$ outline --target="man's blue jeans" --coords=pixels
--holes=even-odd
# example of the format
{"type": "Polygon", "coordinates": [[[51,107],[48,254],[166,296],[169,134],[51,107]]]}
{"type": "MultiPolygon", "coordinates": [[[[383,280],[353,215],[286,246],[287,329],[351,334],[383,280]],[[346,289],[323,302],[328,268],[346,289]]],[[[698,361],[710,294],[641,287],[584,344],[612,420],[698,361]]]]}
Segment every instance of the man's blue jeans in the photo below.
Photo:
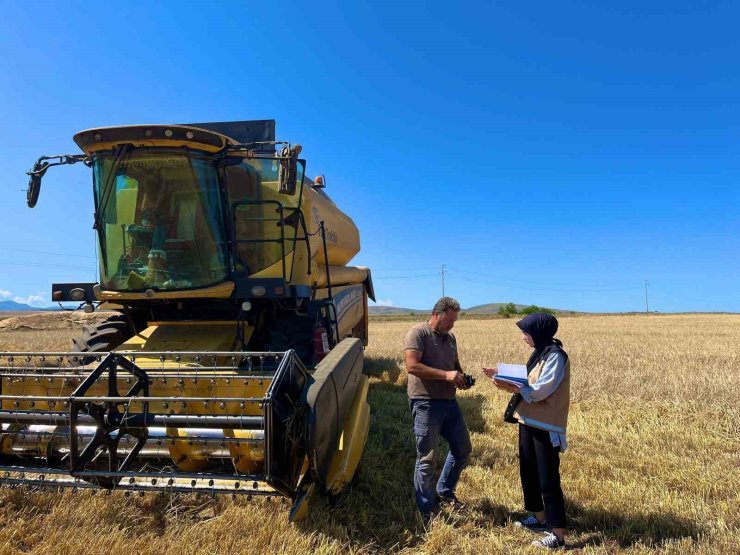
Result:
{"type": "Polygon", "coordinates": [[[416,442],[417,455],[414,476],[414,484],[417,506],[421,512],[435,510],[438,506],[435,494],[448,497],[452,496],[461,473],[467,462],[472,449],[468,430],[465,424],[463,416],[456,400],[444,400],[410,399],[416,442]],[[450,448],[440,476],[435,488],[435,474],[434,455],[440,435],[448,442],[450,448]]]}

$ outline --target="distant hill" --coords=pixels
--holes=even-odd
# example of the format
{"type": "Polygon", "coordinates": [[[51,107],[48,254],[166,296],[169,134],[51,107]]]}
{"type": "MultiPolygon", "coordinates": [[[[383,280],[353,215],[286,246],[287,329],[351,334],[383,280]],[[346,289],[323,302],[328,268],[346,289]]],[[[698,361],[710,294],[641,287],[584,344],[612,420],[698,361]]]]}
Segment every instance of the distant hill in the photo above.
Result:
{"type": "MultiPolygon", "coordinates": [[[[497,313],[500,308],[509,303],[489,303],[487,304],[478,305],[462,310],[468,313],[481,314],[488,314],[497,313]]],[[[516,310],[520,311],[528,305],[515,304],[516,310]]]]}
{"type": "Polygon", "coordinates": [[[45,310],[38,308],[32,307],[28,305],[11,301],[0,301],[0,311],[32,311],[45,310]]]}
{"type": "Polygon", "coordinates": [[[412,309],[390,306],[369,306],[369,313],[375,315],[386,315],[409,314],[419,314],[430,313],[432,310],[420,310],[412,309]]]}
{"type": "MultiPolygon", "coordinates": [[[[391,306],[369,306],[369,313],[375,315],[392,315],[409,314],[413,313],[418,314],[429,314],[432,309],[423,310],[406,308],[391,306]]],[[[504,306],[509,303],[489,303],[474,306],[469,308],[462,308],[462,312],[469,314],[497,314],[500,307],[504,306]]],[[[516,309],[519,311],[531,305],[515,304],[516,309]]],[[[559,309],[549,309],[556,313],[571,312],[559,309]]]]}

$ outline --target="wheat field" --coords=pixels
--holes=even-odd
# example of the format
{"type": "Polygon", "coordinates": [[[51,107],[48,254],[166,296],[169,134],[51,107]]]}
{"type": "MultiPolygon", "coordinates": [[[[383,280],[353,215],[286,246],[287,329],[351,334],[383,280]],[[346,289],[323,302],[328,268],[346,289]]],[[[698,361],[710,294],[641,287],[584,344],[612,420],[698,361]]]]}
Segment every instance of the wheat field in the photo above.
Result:
{"type": "MultiPolygon", "coordinates": [[[[561,474],[571,526],[568,538],[571,551],[585,553],[738,553],[740,526],[740,315],[563,316],[559,335],[571,357],[572,401],[568,434],[570,449],[562,457],[561,474]]],[[[445,513],[425,532],[416,513],[411,479],[414,460],[414,446],[401,357],[402,338],[412,321],[372,321],[365,368],[371,379],[370,396],[372,420],[368,443],[356,483],[336,499],[318,498],[306,522],[288,524],[286,501],[201,500],[191,496],[125,497],[121,494],[55,493],[17,489],[0,491],[0,553],[82,553],[122,552],[187,554],[246,553],[534,553],[531,534],[511,526],[511,519],[521,514],[515,426],[503,424],[501,417],[508,396],[497,391],[480,375],[476,386],[460,395],[460,403],[470,430],[474,448],[469,467],[464,471],[457,490],[467,508],[445,513]]],[[[471,373],[499,361],[524,362],[529,353],[511,319],[466,320],[463,316],[455,328],[463,367],[471,373]]],[[[85,317],[47,315],[0,321],[0,350],[67,349],[85,317]]],[[[438,464],[446,453],[440,448],[438,464]]]]}

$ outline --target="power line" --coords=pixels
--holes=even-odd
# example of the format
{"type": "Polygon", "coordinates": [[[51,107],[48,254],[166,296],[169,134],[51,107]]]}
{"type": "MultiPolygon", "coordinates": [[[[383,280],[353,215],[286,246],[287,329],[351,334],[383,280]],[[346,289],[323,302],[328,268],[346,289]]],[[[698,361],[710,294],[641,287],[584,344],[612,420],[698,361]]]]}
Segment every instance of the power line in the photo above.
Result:
{"type": "Polygon", "coordinates": [[[398,271],[409,272],[426,271],[430,270],[428,266],[424,267],[410,268],[411,267],[393,268],[389,268],[377,266],[372,266],[373,271],[388,272],[393,272],[398,271]]]}
{"type": "Polygon", "coordinates": [[[499,276],[479,272],[456,269],[453,273],[461,273],[477,275],[491,279],[511,281],[518,283],[529,283],[534,285],[541,284],[546,285],[545,290],[571,291],[575,292],[592,291],[596,292],[613,291],[637,289],[641,289],[642,285],[628,287],[599,289],[595,288],[577,289],[572,289],[568,288],[564,289],[550,286],[541,281],[523,279],[499,276]]]}
{"type": "Polygon", "coordinates": [[[440,276],[443,296],[445,292],[445,275],[450,274],[453,279],[474,283],[483,283],[479,280],[476,280],[457,275],[460,273],[476,275],[490,279],[497,279],[521,283],[542,284],[542,286],[534,287],[522,285],[510,284],[499,284],[500,287],[512,288],[530,291],[548,291],[563,292],[586,293],[594,293],[628,291],[642,289],[643,285],[613,288],[566,288],[549,286],[540,282],[492,275],[480,272],[463,270],[448,270],[446,264],[443,264],[439,272],[435,273],[415,274],[410,274],[395,276],[373,276],[374,280],[412,279],[425,277],[440,276]]]}
{"type": "Polygon", "coordinates": [[[377,276],[373,275],[372,278],[374,280],[384,279],[388,280],[399,279],[409,279],[421,277],[430,277],[434,276],[435,277],[439,275],[437,272],[432,274],[409,275],[395,276],[377,276]]]}
{"type": "MultiPolygon", "coordinates": [[[[607,292],[624,291],[642,289],[643,285],[613,288],[565,288],[541,281],[495,275],[482,272],[462,269],[447,270],[446,263],[436,275],[441,275],[444,289],[444,280],[445,274],[467,274],[480,276],[489,279],[507,281],[516,283],[518,285],[502,285],[502,286],[526,290],[545,291],[576,292],[607,292]],[[528,287],[520,285],[522,283],[528,283],[539,287],[528,287]]],[[[476,280],[466,279],[460,276],[454,275],[455,279],[466,281],[480,283],[476,280]]],[[[419,277],[425,277],[434,274],[420,274],[419,277]]],[[[386,278],[385,275],[377,279],[386,278]]],[[[403,278],[415,276],[403,276],[403,278]]],[[[376,279],[374,275],[372,279],[376,279]]],[[[390,271],[390,269],[385,270],[390,271]]]]}
{"type": "MultiPolygon", "coordinates": [[[[629,287],[613,288],[584,288],[580,289],[572,288],[546,287],[532,287],[509,284],[499,284],[498,287],[503,287],[533,291],[548,291],[565,292],[588,293],[625,291],[642,289],[641,285],[629,287]]],[[[475,283],[482,283],[481,281],[454,275],[458,271],[448,271],[454,279],[475,283]]],[[[483,274],[477,274],[483,277],[493,277],[483,274]]]]}
{"type": "Polygon", "coordinates": [[[72,258],[84,258],[88,259],[95,258],[97,257],[86,255],[77,255],[65,253],[60,253],[41,251],[22,249],[17,249],[7,248],[1,247],[0,251],[5,251],[22,253],[37,254],[55,256],[62,256],[72,258]]]}
{"type": "Polygon", "coordinates": [[[54,268],[69,269],[89,271],[89,268],[85,268],[77,266],[64,265],[48,263],[34,262],[27,262],[7,260],[0,260],[0,265],[5,265],[24,266],[29,267],[50,268],[54,268]]]}

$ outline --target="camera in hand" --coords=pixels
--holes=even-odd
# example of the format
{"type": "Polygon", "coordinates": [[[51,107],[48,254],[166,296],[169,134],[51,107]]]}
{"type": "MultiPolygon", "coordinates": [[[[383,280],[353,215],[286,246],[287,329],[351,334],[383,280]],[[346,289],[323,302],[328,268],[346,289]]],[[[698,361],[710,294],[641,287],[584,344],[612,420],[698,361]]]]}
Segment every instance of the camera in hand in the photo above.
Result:
{"type": "Polygon", "coordinates": [[[475,379],[472,375],[466,374],[463,373],[463,378],[466,388],[469,388],[475,385],[475,379]]]}

